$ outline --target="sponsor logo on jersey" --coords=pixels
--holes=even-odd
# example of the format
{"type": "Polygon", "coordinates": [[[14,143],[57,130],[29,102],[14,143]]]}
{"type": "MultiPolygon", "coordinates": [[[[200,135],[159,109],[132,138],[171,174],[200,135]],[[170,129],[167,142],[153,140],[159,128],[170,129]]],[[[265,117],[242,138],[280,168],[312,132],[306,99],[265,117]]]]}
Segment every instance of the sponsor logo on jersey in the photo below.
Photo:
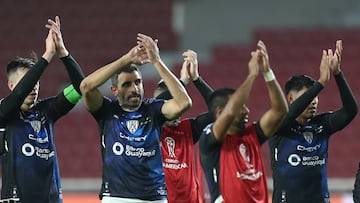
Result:
{"type": "Polygon", "coordinates": [[[288,163],[292,166],[297,166],[301,164],[303,166],[320,166],[325,164],[326,162],[325,158],[321,158],[318,156],[305,156],[301,157],[297,154],[291,154],[288,158],[288,163]]]}
{"type": "Polygon", "coordinates": [[[260,178],[262,175],[263,177],[263,173],[260,171],[259,171],[255,173],[248,173],[250,174],[245,173],[241,173],[238,171],[236,175],[238,176],[236,177],[240,179],[251,180],[256,180],[260,178]]]}
{"type": "Polygon", "coordinates": [[[163,196],[166,195],[167,195],[167,193],[166,189],[161,188],[157,190],[157,192],[158,194],[163,196]]]}
{"type": "Polygon", "coordinates": [[[205,131],[205,134],[210,134],[211,132],[211,128],[212,124],[210,124],[206,126],[203,130],[204,133],[205,131]]]}
{"type": "Polygon", "coordinates": [[[132,133],[134,134],[135,133],[139,126],[139,121],[137,120],[130,120],[126,122],[127,129],[132,133]]]}
{"type": "Polygon", "coordinates": [[[312,152],[317,150],[320,149],[321,145],[322,144],[318,144],[314,146],[305,147],[307,146],[298,145],[297,148],[297,150],[300,151],[312,152]]]}
{"type": "MultiPolygon", "coordinates": [[[[163,162],[163,166],[164,168],[173,169],[177,170],[182,169],[188,168],[188,164],[186,163],[173,163],[163,162]]],[[[168,159],[167,161],[169,161],[168,159]]]]}
{"type": "Polygon", "coordinates": [[[43,138],[34,136],[36,135],[29,134],[28,136],[30,140],[33,140],[39,143],[48,143],[49,141],[47,134],[44,135],[47,137],[43,138]]]}
{"type": "Polygon", "coordinates": [[[55,156],[55,152],[52,150],[45,148],[41,148],[37,146],[33,146],[33,145],[29,143],[25,143],[22,147],[22,152],[25,156],[30,157],[34,155],[35,155],[40,158],[47,160],[52,157],[55,156]]]}
{"type": "Polygon", "coordinates": [[[125,139],[129,141],[142,142],[146,141],[147,135],[142,136],[138,137],[134,137],[128,136],[124,134],[121,132],[120,131],[119,136],[120,138],[125,139]]]}
{"type": "Polygon", "coordinates": [[[186,163],[180,163],[180,161],[175,159],[167,158],[165,160],[164,158],[163,166],[164,168],[173,169],[179,170],[180,169],[188,168],[188,164],[186,163]]]}
{"type": "Polygon", "coordinates": [[[146,151],[145,148],[141,148],[134,147],[130,145],[125,145],[125,147],[119,142],[115,142],[112,148],[113,153],[116,155],[123,155],[125,151],[125,155],[128,156],[141,158],[139,157],[150,157],[155,156],[156,152],[156,150],[146,151]]]}

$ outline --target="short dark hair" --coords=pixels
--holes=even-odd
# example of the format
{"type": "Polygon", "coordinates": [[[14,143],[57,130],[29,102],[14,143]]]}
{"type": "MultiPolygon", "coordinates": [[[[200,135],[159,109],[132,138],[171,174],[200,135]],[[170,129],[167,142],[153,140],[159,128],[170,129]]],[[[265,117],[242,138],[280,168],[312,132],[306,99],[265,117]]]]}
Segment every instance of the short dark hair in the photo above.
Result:
{"type": "Polygon", "coordinates": [[[157,84],[154,93],[157,92],[161,92],[156,96],[156,100],[157,99],[169,100],[173,98],[171,94],[168,89],[167,85],[166,85],[164,80],[161,79],[157,84]]]}
{"type": "Polygon", "coordinates": [[[132,73],[130,72],[136,71],[140,73],[141,75],[141,73],[138,68],[137,65],[133,64],[131,64],[121,69],[118,73],[114,74],[111,78],[111,84],[114,86],[116,86],[118,82],[118,75],[123,72],[128,73],[132,73]]]}
{"type": "Polygon", "coordinates": [[[157,83],[156,88],[161,89],[165,91],[168,90],[167,84],[166,86],[164,79],[163,81],[162,79],[157,83]]]}
{"type": "Polygon", "coordinates": [[[218,107],[225,107],[229,99],[229,96],[233,94],[235,91],[235,89],[233,88],[220,88],[212,92],[212,93],[209,98],[209,110],[211,113],[211,114],[215,116],[217,106],[218,107]]]}
{"type": "Polygon", "coordinates": [[[26,58],[20,57],[16,57],[16,58],[9,62],[7,66],[7,75],[9,78],[9,75],[15,72],[20,68],[31,68],[35,65],[36,61],[36,59],[26,58]]]}
{"type": "MultiPolygon", "coordinates": [[[[160,94],[155,97],[158,99],[160,99],[169,100],[173,98],[170,92],[169,91],[169,90],[163,79],[162,79],[157,83],[155,91],[161,92],[160,94]]],[[[180,79],[177,80],[182,84],[182,86],[186,87],[185,83],[180,79]]]]}
{"type": "Polygon", "coordinates": [[[292,92],[293,90],[298,91],[302,90],[304,87],[308,88],[312,87],[315,83],[316,81],[312,78],[310,76],[304,75],[295,75],[288,80],[285,85],[285,92],[287,96],[291,90],[292,92]]]}

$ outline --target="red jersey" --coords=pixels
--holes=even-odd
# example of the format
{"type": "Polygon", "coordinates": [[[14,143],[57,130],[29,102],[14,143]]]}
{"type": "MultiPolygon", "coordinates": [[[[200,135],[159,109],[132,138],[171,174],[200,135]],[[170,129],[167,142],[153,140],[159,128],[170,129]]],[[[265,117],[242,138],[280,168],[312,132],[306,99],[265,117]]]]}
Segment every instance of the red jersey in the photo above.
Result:
{"type": "Polygon", "coordinates": [[[168,203],[198,203],[198,185],[197,181],[194,156],[194,142],[192,132],[191,123],[189,119],[181,121],[178,127],[174,129],[164,126],[161,135],[161,140],[163,163],[168,194],[168,203]]]}
{"type": "Polygon", "coordinates": [[[256,134],[256,129],[254,125],[249,125],[241,135],[226,135],[221,146],[220,161],[220,190],[225,203],[236,203],[240,202],[253,203],[268,203],[268,193],[265,173],[261,153],[261,146],[257,135],[256,134]]]}

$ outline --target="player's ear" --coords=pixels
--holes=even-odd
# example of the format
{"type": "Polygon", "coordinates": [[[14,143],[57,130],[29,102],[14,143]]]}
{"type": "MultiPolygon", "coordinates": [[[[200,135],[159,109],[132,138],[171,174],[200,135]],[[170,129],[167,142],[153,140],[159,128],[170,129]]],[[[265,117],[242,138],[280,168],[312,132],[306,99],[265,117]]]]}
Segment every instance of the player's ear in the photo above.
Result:
{"type": "Polygon", "coordinates": [[[118,88],[112,85],[111,84],[110,89],[111,91],[114,96],[117,97],[118,93],[118,88]]]}
{"type": "Polygon", "coordinates": [[[224,108],[222,107],[218,107],[220,106],[216,107],[215,114],[216,118],[218,118],[222,112],[224,108]]]}
{"type": "Polygon", "coordinates": [[[293,101],[294,103],[295,97],[295,96],[293,92],[289,92],[289,94],[287,96],[287,100],[290,105],[293,101]]]}
{"type": "Polygon", "coordinates": [[[14,89],[15,85],[13,81],[9,80],[8,83],[8,88],[12,91],[14,89]]]}

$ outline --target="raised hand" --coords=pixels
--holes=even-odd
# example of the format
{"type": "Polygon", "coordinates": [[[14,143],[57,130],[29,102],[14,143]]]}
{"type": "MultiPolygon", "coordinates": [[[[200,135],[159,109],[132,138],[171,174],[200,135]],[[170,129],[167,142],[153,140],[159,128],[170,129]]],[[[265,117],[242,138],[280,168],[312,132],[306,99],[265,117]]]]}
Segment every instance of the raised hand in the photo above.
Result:
{"type": "Polygon", "coordinates": [[[157,44],[158,40],[154,40],[149,36],[139,33],[137,36],[137,43],[140,47],[140,48],[144,47],[146,51],[149,62],[154,63],[160,62],[159,48],[158,48],[157,44]]]}
{"type": "Polygon", "coordinates": [[[190,63],[188,60],[184,60],[180,73],[180,80],[186,85],[184,86],[188,85],[190,78],[189,72],[188,69],[189,69],[190,63]]]}
{"type": "Polygon", "coordinates": [[[248,64],[249,70],[249,76],[256,76],[254,77],[258,76],[259,72],[259,62],[260,50],[258,49],[255,51],[251,52],[251,58],[248,64]]]}
{"type": "Polygon", "coordinates": [[[342,44],[342,40],[337,40],[336,43],[336,49],[334,54],[329,55],[330,66],[330,70],[334,75],[338,75],[341,71],[340,67],[342,51],[343,49],[342,44]]]}
{"type": "Polygon", "coordinates": [[[65,46],[62,35],[61,30],[61,25],[59,16],[56,16],[54,20],[50,19],[48,19],[48,24],[44,25],[52,32],[52,37],[55,43],[56,49],[57,54],[58,52],[59,57],[64,57],[68,55],[69,53],[65,46]]]}
{"type": "Polygon", "coordinates": [[[146,52],[145,48],[140,46],[141,45],[137,45],[130,49],[130,51],[126,54],[128,55],[131,62],[132,63],[138,65],[140,65],[145,64],[150,62],[150,61],[146,52]]]}
{"type": "Polygon", "coordinates": [[[259,68],[261,72],[268,72],[270,69],[269,58],[267,50],[265,45],[260,39],[257,45],[257,46],[260,51],[259,58],[259,68]]]}
{"type": "Polygon", "coordinates": [[[190,66],[189,72],[190,76],[194,82],[196,80],[199,78],[198,64],[197,57],[197,53],[192,50],[188,50],[184,52],[183,55],[185,57],[184,60],[189,62],[190,66]]]}
{"type": "Polygon", "coordinates": [[[328,53],[331,52],[332,54],[332,50],[327,52],[326,50],[323,50],[321,61],[320,68],[320,77],[318,81],[324,85],[325,85],[325,83],[329,81],[330,77],[329,60],[329,58],[328,53]]]}
{"type": "Polygon", "coordinates": [[[49,31],[45,41],[46,48],[44,54],[41,56],[48,62],[50,62],[52,58],[56,52],[55,48],[55,44],[52,38],[52,33],[49,29],[49,31]]]}

